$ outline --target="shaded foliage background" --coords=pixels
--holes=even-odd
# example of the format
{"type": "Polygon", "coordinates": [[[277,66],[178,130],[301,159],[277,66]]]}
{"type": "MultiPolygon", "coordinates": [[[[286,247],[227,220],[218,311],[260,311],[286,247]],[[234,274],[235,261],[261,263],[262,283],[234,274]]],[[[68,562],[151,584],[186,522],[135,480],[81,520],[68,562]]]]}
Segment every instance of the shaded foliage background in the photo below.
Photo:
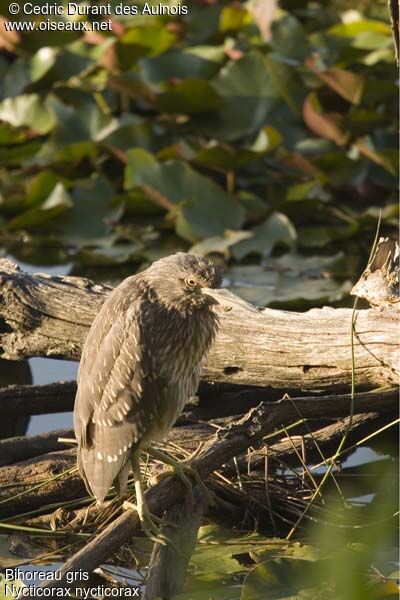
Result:
{"type": "MultiPolygon", "coordinates": [[[[386,2],[316,2],[284,0],[277,6],[271,1],[268,15],[253,3],[190,1],[186,17],[147,16],[112,17],[112,32],[7,32],[1,24],[0,179],[1,244],[20,259],[40,264],[73,262],[79,274],[89,266],[129,265],[129,272],[163,255],[183,248],[212,254],[229,263],[228,284],[259,305],[312,305],[340,300],[349,289],[349,279],[364,267],[380,207],[383,211],[383,229],[389,231],[397,222],[396,188],[397,150],[397,91],[393,44],[386,2]]],[[[0,13],[8,17],[7,2],[0,1],[0,13]]],[[[76,19],[65,14],[52,20],[76,19]]]]}

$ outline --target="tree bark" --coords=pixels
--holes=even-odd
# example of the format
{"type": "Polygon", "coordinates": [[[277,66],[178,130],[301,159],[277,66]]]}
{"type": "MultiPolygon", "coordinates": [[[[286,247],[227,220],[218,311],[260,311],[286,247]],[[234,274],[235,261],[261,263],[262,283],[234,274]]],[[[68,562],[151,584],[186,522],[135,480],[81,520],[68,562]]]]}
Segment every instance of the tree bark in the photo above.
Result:
{"type": "Polygon", "coordinates": [[[0,411],[2,415],[37,415],[72,411],[73,407],[76,390],[76,381],[70,381],[68,382],[59,382],[43,385],[11,385],[4,388],[0,388],[0,411]]]}
{"type": "MultiPolygon", "coordinates": [[[[268,309],[257,312],[234,306],[230,312],[220,311],[220,329],[204,369],[204,378],[213,381],[293,390],[314,391],[339,391],[349,386],[352,369],[350,345],[351,309],[317,308],[303,313],[297,313],[268,309]]],[[[77,277],[53,277],[42,275],[31,276],[20,271],[4,258],[0,263],[0,348],[2,357],[12,359],[33,356],[45,356],[78,360],[85,337],[92,321],[111,289],[77,277]]],[[[399,370],[398,335],[400,315],[390,306],[383,309],[358,310],[355,314],[355,372],[358,390],[397,383],[399,370]]]]}
{"type": "MultiPolygon", "coordinates": [[[[213,458],[210,465],[206,462],[205,476],[240,454],[278,426],[298,420],[299,412],[307,419],[321,419],[328,414],[332,417],[345,417],[349,411],[349,396],[338,396],[327,398],[282,400],[278,402],[261,405],[249,413],[256,416],[248,421],[255,428],[254,433],[246,427],[240,428],[234,419],[227,420],[228,426],[215,434],[215,428],[200,424],[196,427],[184,427],[175,429],[170,439],[191,451],[196,443],[203,442],[213,458]],[[226,435],[229,442],[229,431],[236,432],[237,448],[228,443],[226,458],[212,452],[213,444],[218,448],[221,435],[226,435]],[[257,424],[258,413],[263,416],[257,424]]],[[[70,473],[68,478],[61,476],[64,471],[75,467],[76,463],[75,449],[51,453],[12,466],[0,468],[0,517],[7,517],[41,507],[62,500],[79,498],[86,495],[83,483],[77,471],[70,473]],[[44,484],[27,494],[14,498],[15,494],[39,483],[44,484]],[[59,475],[57,479],[49,479],[55,475],[59,475]]],[[[357,396],[355,403],[355,414],[372,412],[377,404],[377,394],[365,393],[357,396]]],[[[396,410],[397,400],[395,390],[380,395],[379,405],[383,414],[390,414],[396,410]]],[[[204,450],[201,456],[207,458],[208,453],[204,450]]],[[[276,453],[272,448],[272,457],[276,453]]],[[[200,461],[201,470],[204,463],[200,461]]],[[[241,421],[246,423],[246,418],[241,421]]]]}
{"type": "Polygon", "coordinates": [[[74,438],[74,434],[73,430],[59,430],[33,436],[21,436],[0,440],[0,467],[23,461],[52,452],[62,449],[64,445],[59,443],[58,437],[70,438],[74,438]]]}
{"type": "MultiPolygon", "coordinates": [[[[248,454],[237,457],[236,463],[230,461],[223,466],[221,471],[226,478],[237,480],[237,468],[241,474],[257,475],[256,480],[264,476],[267,462],[269,466],[268,475],[273,479],[276,468],[299,467],[301,464],[299,455],[307,465],[322,462],[320,450],[326,458],[333,453],[349,424],[349,417],[332,424],[298,435],[298,429],[289,431],[290,439],[283,436],[277,442],[265,440],[264,445],[248,454]]],[[[374,413],[355,414],[347,441],[347,449],[363,437],[370,434],[396,420],[396,415],[391,413],[374,413]]],[[[44,510],[51,501],[61,501],[65,497],[64,489],[69,491],[73,489],[77,499],[83,495],[76,472],[68,477],[60,479],[57,490],[59,497],[54,500],[54,488],[51,482],[42,490],[40,507],[44,510]]],[[[197,425],[177,428],[173,439],[174,443],[191,452],[194,446],[191,436],[199,437],[206,443],[214,434],[213,428],[201,428],[197,425]]],[[[5,494],[0,495],[0,502],[5,502],[9,496],[18,493],[18,487],[23,483],[27,473],[25,463],[6,470],[0,469],[0,483],[11,479],[16,486],[8,489],[5,494]]],[[[65,466],[65,461],[74,466],[73,452],[59,452],[37,458],[35,469],[43,475],[50,459],[54,470],[54,464],[60,461],[60,473],[65,466]]],[[[74,530],[74,524],[86,520],[86,507],[64,511],[62,517],[69,530],[74,530]]],[[[29,518],[23,522],[29,526],[47,527],[54,520],[53,513],[47,513],[29,518]]],[[[26,494],[18,500],[18,506],[15,514],[26,512],[32,507],[32,494],[26,494]]],[[[150,462],[147,475],[151,476],[159,470],[150,462]]],[[[5,504],[4,515],[11,516],[11,510],[5,504]]],[[[224,487],[224,495],[229,497],[230,487],[224,487]]],[[[215,482],[208,482],[213,489],[215,482]]],[[[233,497],[238,498],[236,492],[233,497]]],[[[16,509],[12,503],[12,510],[16,509]]],[[[271,496],[274,501],[272,490],[271,496]]]]}
{"type": "Polygon", "coordinates": [[[169,600],[179,593],[184,584],[188,564],[197,542],[198,531],[205,511],[207,507],[207,503],[204,493],[196,488],[197,493],[193,503],[187,495],[183,501],[176,504],[167,511],[164,519],[167,524],[162,529],[162,533],[170,539],[173,543],[168,545],[154,544],[149,566],[149,574],[146,584],[144,600],[169,600]],[[173,524],[172,528],[168,523],[173,524]]]}
{"type": "Polygon", "coordinates": [[[0,468],[0,518],[5,518],[33,510],[49,504],[83,497],[87,493],[83,482],[76,469],[76,450],[73,449],[50,453],[15,465],[0,468]],[[71,469],[75,469],[74,473],[66,473],[71,469]]]}
{"type": "MultiPolygon", "coordinates": [[[[242,418],[232,422],[229,426],[215,434],[206,444],[199,457],[190,462],[203,480],[230,460],[260,443],[265,436],[272,432],[282,423],[289,423],[298,418],[299,413],[305,418],[322,418],[328,414],[333,418],[347,417],[350,408],[348,396],[337,396],[323,402],[319,399],[310,400],[306,398],[297,399],[294,406],[292,401],[284,399],[272,404],[263,404],[253,409],[242,418]]],[[[133,535],[139,533],[140,525],[136,511],[128,510],[109,525],[97,536],[63,565],[59,571],[60,580],[46,582],[42,587],[46,588],[67,586],[66,581],[66,573],[80,569],[90,572],[116,552],[121,545],[131,539],[133,535]]],[[[164,479],[146,492],[146,499],[149,509],[152,513],[160,515],[184,496],[184,485],[177,477],[172,476],[164,479]]],[[[363,393],[354,401],[355,414],[373,411],[373,395],[363,393]]],[[[380,405],[390,411],[393,406],[393,398],[386,398],[380,405]]]]}

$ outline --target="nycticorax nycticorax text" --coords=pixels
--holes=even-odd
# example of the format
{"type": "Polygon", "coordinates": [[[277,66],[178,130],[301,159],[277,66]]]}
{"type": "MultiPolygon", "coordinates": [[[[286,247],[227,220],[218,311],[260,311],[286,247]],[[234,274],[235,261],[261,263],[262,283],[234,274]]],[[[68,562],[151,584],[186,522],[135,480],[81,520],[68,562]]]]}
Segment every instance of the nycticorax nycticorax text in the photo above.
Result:
{"type": "Polygon", "coordinates": [[[74,424],[78,447],[78,468],[88,490],[99,502],[103,501],[113,483],[121,496],[125,492],[129,471],[133,470],[138,511],[144,530],[154,533],[154,524],[145,505],[141,485],[139,456],[140,450],[149,448],[152,441],[160,440],[167,434],[182,411],[186,402],[197,390],[203,358],[209,349],[217,330],[218,318],[212,307],[219,302],[225,302],[234,296],[224,290],[219,290],[221,275],[219,269],[203,257],[182,253],[178,253],[154,262],[148,269],[124,280],[107,298],[92,325],[84,345],[78,376],[78,389],[75,402],[74,424]]]}

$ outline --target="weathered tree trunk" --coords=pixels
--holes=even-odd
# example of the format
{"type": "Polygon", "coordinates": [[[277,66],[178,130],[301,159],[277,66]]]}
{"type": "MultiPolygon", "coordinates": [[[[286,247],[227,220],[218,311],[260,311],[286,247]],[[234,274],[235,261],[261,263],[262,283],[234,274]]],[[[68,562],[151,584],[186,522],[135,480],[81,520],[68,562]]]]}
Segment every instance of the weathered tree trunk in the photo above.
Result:
{"type": "MultiPolygon", "coordinates": [[[[288,423],[298,418],[299,413],[305,418],[315,417],[320,418],[327,414],[334,418],[347,416],[349,409],[349,397],[337,397],[322,404],[319,399],[311,401],[306,398],[296,399],[296,407],[291,400],[284,400],[271,404],[258,406],[242,418],[229,424],[225,429],[219,431],[207,442],[199,455],[191,463],[204,481],[212,472],[219,469],[234,457],[246,452],[248,448],[256,446],[268,434],[272,432],[282,423],[288,423]]],[[[46,588],[66,586],[66,573],[80,569],[90,572],[115,552],[124,543],[138,533],[140,525],[136,511],[128,510],[115,520],[90,542],[63,565],[58,572],[60,580],[46,582],[42,587],[46,588]]],[[[147,505],[152,513],[160,515],[183,497],[184,489],[183,483],[175,477],[168,477],[146,492],[147,505]]],[[[363,397],[355,401],[355,413],[372,412],[371,397],[363,397]]],[[[392,409],[392,400],[389,401],[388,410],[392,409]]]]}
{"type": "Polygon", "coordinates": [[[4,388],[0,388],[0,413],[3,415],[20,415],[24,414],[29,415],[49,414],[51,413],[72,411],[76,390],[76,381],[70,381],[68,382],[59,382],[43,385],[11,385],[4,388]]]}
{"type": "Polygon", "coordinates": [[[59,437],[65,437],[74,438],[74,434],[73,430],[59,430],[33,436],[21,436],[0,440],[0,467],[26,460],[38,456],[44,455],[50,452],[54,452],[63,448],[63,445],[58,442],[59,437]]]}
{"type": "Polygon", "coordinates": [[[72,449],[47,454],[16,465],[0,467],[0,486],[4,486],[0,495],[0,518],[4,518],[39,508],[44,505],[83,497],[87,494],[83,481],[76,470],[76,450],[72,449]],[[70,469],[74,469],[74,473],[69,473],[70,469]],[[28,492],[21,495],[17,495],[22,492],[28,492]]]}
{"type": "MultiPolygon", "coordinates": [[[[71,449],[47,454],[22,462],[0,468],[0,518],[40,508],[44,505],[63,500],[80,498],[86,494],[82,480],[76,470],[66,478],[61,477],[62,472],[76,466],[76,450],[71,449]],[[8,502],[7,500],[29,485],[33,488],[31,492],[15,498],[8,502]],[[55,474],[61,476],[54,481],[49,478],[55,474]],[[35,484],[44,483],[40,488],[34,488],[35,484]]],[[[300,419],[300,415],[309,421],[309,428],[321,427],[317,425],[328,416],[346,418],[350,409],[350,395],[315,398],[294,398],[271,403],[265,403],[253,411],[262,410],[265,415],[265,432],[261,437],[269,433],[282,424],[287,425],[300,419]]],[[[378,404],[380,413],[386,423],[394,415],[397,405],[397,394],[395,390],[375,393],[370,392],[357,395],[355,401],[355,414],[364,416],[354,421],[354,434],[359,433],[362,424],[371,420],[366,414],[375,412],[378,404]]],[[[220,433],[215,434],[215,427],[205,424],[196,423],[175,428],[171,431],[167,441],[178,445],[191,454],[201,442],[207,447],[212,448],[213,443],[218,444],[220,433]]],[[[337,435],[343,435],[346,425],[338,423],[336,431],[333,425],[320,429],[313,438],[322,445],[332,439],[337,439],[337,435]]],[[[275,438],[269,450],[269,457],[277,459],[285,454],[290,460],[298,446],[282,441],[277,445],[275,438]]],[[[256,430],[247,441],[244,427],[243,432],[245,449],[253,445],[255,440],[260,439],[256,430]]],[[[314,443],[311,436],[306,434],[302,443],[308,452],[312,450],[314,443]]],[[[226,427],[220,431],[227,431],[238,423],[232,418],[227,418],[220,422],[226,427]]],[[[243,450],[238,446],[233,456],[240,456],[243,450]]],[[[59,431],[62,436],[69,436],[71,431],[59,431]]],[[[296,433],[305,432],[304,428],[297,427],[296,433]]],[[[240,458],[238,463],[245,465],[246,459],[240,458]]],[[[23,445],[23,441],[17,440],[16,447],[23,445]]],[[[258,426],[255,419],[254,427],[264,427],[261,422],[258,426]]],[[[219,468],[227,461],[223,461],[214,467],[219,468]]],[[[253,464],[257,466],[257,454],[253,464]]],[[[37,435],[33,443],[38,444],[37,435]]],[[[48,437],[40,436],[47,442],[48,437]]],[[[377,424],[372,420],[370,426],[377,424]]],[[[281,434],[278,439],[285,436],[281,434]]]]}
{"type": "MultiPolygon", "coordinates": [[[[220,311],[221,323],[219,333],[204,369],[204,379],[240,384],[269,386],[280,389],[309,391],[342,390],[350,384],[352,368],[350,338],[352,311],[348,309],[321,308],[299,313],[265,309],[258,312],[235,307],[229,312],[220,311]]],[[[19,271],[15,265],[4,259],[0,263],[0,346],[3,358],[19,358],[31,356],[44,356],[73,359],[79,358],[83,342],[93,319],[110,289],[79,278],[42,275],[31,276],[19,271]]],[[[355,370],[358,389],[394,384],[398,382],[399,362],[398,345],[399,313],[390,306],[383,309],[358,310],[355,319],[355,370]]]]}
{"type": "Polygon", "coordinates": [[[155,600],[160,599],[169,600],[175,596],[183,587],[189,562],[196,545],[198,532],[207,504],[203,491],[196,488],[197,493],[194,504],[186,495],[184,500],[174,505],[166,513],[165,518],[166,524],[161,532],[173,542],[167,545],[154,544],[149,566],[149,574],[146,585],[144,600],[155,600]],[[171,522],[173,526],[168,525],[171,522]]]}

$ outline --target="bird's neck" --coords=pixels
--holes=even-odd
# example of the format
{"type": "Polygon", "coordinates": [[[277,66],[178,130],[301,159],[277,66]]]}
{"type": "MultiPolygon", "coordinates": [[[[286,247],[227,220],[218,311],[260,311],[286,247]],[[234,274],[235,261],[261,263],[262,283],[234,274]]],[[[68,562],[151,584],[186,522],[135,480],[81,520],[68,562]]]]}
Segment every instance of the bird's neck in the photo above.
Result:
{"type": "Polygon", "coordinates": [[[156,363],[156,369],[170,378],[172,373],[172,379],[189,376],[194,370],[199,371],[202,359],[207,353],[217,332],[218,322],[218,317],[208,306],[184,315],[180,312],[157,304],[156,310],[146,310],[143,316],[146,330],[152,336],[149,340],[153,356],[156,363]]]}

